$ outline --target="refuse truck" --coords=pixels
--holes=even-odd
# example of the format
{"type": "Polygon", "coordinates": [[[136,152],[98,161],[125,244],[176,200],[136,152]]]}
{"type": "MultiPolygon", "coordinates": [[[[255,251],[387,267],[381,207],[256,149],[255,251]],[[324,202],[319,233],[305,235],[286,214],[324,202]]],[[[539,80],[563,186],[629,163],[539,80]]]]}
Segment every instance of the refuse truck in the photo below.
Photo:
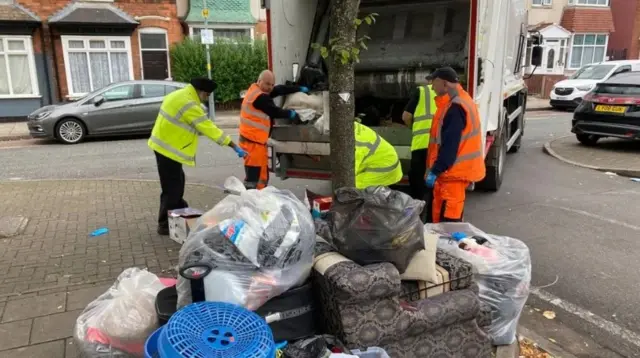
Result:
{"type": "MultiPolygon", "coordinates": [[[[369,25],[364,22],[358,29],[358,37],[368,35],[367,49],[360,52],[360,59],[355,68],[355,104],[358,117],[394,146],[401,160],[404,177],[402,183],[407,183],[411,153],[411,129],[401,124],[403,109],[416,87],[426,82],[425,77],[437,67],[452,66],[459,74],[462,84],[475,100],[481,117],[487,170],[485,180],[474,185],[477,190],[498,191],[503,180],[506,154],[519,151],[524,133],[527,90],[523,77],[525,50],[533,67],[541,64],[541,35],[528,33],[526,0],[361,0],[358,17],[377,13],[375,23],[369,25]]],[[[312,68],[320,76],[329,76],[317,45],[328,43],[330,21],[329,0],[262,0],[267,16],[268,57],[269,67],[276,75],[276,83],[299,82],[301,73],[312,68]]],[[[295,178],[331,180],[329,134],[319,131],[312,125],[293,125],[276,122],[271,134],[273,142],[270,146],[270,170],[281,179],[295,178]]]]}

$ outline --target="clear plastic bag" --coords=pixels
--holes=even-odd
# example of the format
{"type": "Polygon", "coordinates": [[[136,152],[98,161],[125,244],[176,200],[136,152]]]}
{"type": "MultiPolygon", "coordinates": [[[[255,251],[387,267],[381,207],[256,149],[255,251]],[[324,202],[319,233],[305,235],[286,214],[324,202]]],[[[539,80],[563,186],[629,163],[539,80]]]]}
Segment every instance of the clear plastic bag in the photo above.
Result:
{"type": "Polygon", "coordinates": [[[331,231],[330,237],[324,237],[346,257],[361,265],[383,262],[389,262],[394,264],[400,273],[404,272],[408,266],[411,259],[417,251],[425,249],[423,224],[420,219],[420,214],[425,204],[423,201],[415,200],[404,193],[380,186],[367,188],[363,190],[352,188],[341,188],[336,191],[334,200],[328,215],[328,220],[331,231]]]}
{"type": "Polygon", "coordinates": [[[129,268],[122,272],[109,290],[90,303],[79,316],[76,321],[74,332],[74,337],[81,351],[88,357],[110,357],[143,356],[145,339],[159,326],[155,306],[155,300],[158,292],[165,287],[156,275],[147,271],[136,268],[129,268]]]}
{"type": "Polygon", "coordinates": [[[513,343],[516,339],[516,329],[521,312],[527,300],[530,291],[531,271],[531,262],[529,248],[521,241],[513,238],[486,234],[469,223],[442,223],[440,224],[429,224],[424,227],[442,235],[438,242],[438,247],[452,255],[470,262],[474,268],[474,280],[478,283],[480,299],[492,308],[492,321],[489,329],[489,333],[495,345],[507,345],[513,343]],[[457,232],[464,233],[466,237],[481,241],[486,240],[481,246],[481,250],[468,251],[459,248],[459,243],[449,236],[457,232]]]}
{"type": "Polygon", "coordinates": [[[192,302],[191,281],[185,277],[203,279],[205,298],[209,301],[221,301],[237,304],[254,311],[268,300],[302,283],[308,278],[312,266],[315,241],[315,228],[310,214],[303,204],[293,193],[270,186],[261,190],[245,190],[235,177],[225,183],[225,187],[234,187],[239,195],[228,195],[212,209],[200,217],[180,250],[179,261],[180,276],[177,283],[178,309],[192,302]]]}

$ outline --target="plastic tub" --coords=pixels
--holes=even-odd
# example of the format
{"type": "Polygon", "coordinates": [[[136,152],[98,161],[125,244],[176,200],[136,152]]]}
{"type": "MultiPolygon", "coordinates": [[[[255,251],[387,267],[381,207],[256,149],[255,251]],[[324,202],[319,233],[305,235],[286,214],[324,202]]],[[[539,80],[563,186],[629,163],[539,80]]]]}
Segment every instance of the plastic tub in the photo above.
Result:
{"type": "Polygon", "coordinates": [[[384,349],[377,347],[370,347],[365,350],[366,351],[355,350],[351,350],[352,354],[357,356],[361,358],[390,358],[390,357],[386,352],[384,349]]]}
{"type": "Polygon", "coordinates": [[[144,350],[145,358],[159,358],[158,351],[158,341],[163,328],[161,327],[155,331],[146,339],[144,350]]]}

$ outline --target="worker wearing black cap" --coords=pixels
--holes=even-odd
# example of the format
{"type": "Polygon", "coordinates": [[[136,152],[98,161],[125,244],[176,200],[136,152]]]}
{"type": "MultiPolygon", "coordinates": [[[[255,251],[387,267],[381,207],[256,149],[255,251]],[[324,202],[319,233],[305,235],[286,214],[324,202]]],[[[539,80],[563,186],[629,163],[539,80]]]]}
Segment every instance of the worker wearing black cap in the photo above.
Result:
{"type": "Polygon", "coordinates": [[[477,108],[473,99],[460,85],[456,71],[448,66],[438,69],[430,75],[433,90],[437,93],[436,101],[437,109],[431,129],[427,163],[429,170],[425,182],[428,187],[433,189],[432,213],[433,222],[462,221],[467,186],[481,180],[485,177],[485,168],[482,141],[482,128],[477,108]]]}
{"type": "Polygon", "coordinates": [[[162,235],[169,235],[168,218],[168,211],[188,207],[187,203],[183,198],[185,186],[185,176],[181,165],[195,166],[195,159],[198,146],[198,138],[200,134],[206,136],[220,145],[231,147],[243,159],[247,153],[238,146],[221,130],[210,120],[204,110],[202,105],[208,103],[209,96],[213,93],[217,86],[213,80],[206,78],[194,78],[185,88],[172,92],[165,97],[156,120],[148,145],[155,153],[161,187],[160,209],[158,219],[158,233],[162,235]]]}

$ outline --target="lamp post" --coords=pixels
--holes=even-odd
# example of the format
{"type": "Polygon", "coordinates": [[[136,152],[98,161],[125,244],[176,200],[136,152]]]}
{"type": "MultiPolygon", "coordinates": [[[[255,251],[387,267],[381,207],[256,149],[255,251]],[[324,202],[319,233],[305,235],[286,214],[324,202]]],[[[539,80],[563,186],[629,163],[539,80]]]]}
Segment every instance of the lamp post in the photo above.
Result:
{"type": "MultiPolygon", "coordinates": [[[[212,80],[212,70],[210,50],[210,44],[208,40],[205,44],[206,49],[207,67],[208,78],[212,80]]],[[[209,97],[209,116],[212,121],[215,121],[215,111],[214,94],[213,91],[209,97]]],[[[204,19],[204,27],[206,28],[203,30],[209,32],[208,25],[209,10],[207,7],[206,0],[203,0],[203,6],[202,15],[204,19]]]]}

